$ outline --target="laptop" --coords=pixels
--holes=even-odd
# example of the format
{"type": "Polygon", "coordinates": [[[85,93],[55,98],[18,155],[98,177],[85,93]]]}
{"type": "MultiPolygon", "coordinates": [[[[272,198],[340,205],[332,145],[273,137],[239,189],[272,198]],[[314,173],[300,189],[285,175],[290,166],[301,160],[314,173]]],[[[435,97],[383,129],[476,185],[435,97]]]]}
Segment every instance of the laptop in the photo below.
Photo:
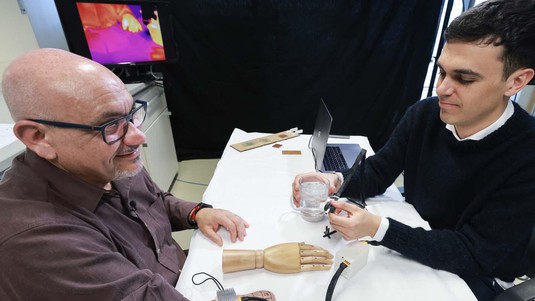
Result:
{"type": "Polygon", "coordinates": [[[316,171],[326,172],[347,170],[352,166],[360,152],[361,148],[359,144],[328,144],[329,135],[333,119],[323,99],[321,99],[318,111],[316,118],[314,130],[311,139],[311,147],[315,159],[316,171]]]}

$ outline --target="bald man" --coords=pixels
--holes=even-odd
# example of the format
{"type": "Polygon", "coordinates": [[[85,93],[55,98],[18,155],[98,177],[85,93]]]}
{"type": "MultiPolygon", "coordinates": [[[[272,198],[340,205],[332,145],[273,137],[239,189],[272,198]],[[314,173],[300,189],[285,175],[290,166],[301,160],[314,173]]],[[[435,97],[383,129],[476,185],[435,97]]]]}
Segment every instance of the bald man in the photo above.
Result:
{"type": "Polygon", "coordinates": [[[233,242],[244,239],[248,225],[242,218],[230,212],[201,203],[197,204],[180,200],[157,187],[141,164],[139,146],[145,142],[146,137],[140,129],[146,114],[147,104],[142,101],[134,101],[122,81],[106,68],[88,59],[57,49],[40,49],[25,54],[14,60],[5,71],[2,86],[4,97],[15,124],[14,133],[26,146],[26,151],[14,159],[11,168],[5,173],[0,185],[0,300],[187,300],[174,288],[185,259],[184,252],[171,236],[172,231],[199,228],[204,235],[220,246],[224,243],[216,232],[221,226],[228,231],[233,242]]]}

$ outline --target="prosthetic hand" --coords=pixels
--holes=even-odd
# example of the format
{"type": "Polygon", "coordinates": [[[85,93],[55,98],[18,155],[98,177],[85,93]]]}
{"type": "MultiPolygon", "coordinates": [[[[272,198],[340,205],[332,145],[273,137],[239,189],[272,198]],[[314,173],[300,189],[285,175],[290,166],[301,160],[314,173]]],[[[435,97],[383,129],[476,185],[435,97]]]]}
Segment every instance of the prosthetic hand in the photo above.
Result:
{"type": "Polygon", "coordinates": [[[246,270],[264,268],[272,272],[285,274],[306,271],[329,270],[333,263],[333,255],[326,250],[319,247],[302,243],[285,243],[279,244],[269,247],[264,250],[223,250],[223,256],[222,261],[223,273],[227,273],[246,270]]]}

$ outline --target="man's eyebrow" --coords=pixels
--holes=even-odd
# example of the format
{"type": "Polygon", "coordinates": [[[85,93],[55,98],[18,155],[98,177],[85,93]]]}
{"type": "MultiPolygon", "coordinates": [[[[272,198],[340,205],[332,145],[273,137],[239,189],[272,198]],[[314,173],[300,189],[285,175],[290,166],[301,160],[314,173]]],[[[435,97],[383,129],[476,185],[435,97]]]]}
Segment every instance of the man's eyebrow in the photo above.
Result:
{"type": "MultiPolygon", "coordinates": [[[[482,78],[483,77],[481,74],[470,69],[455,69],[450,72],[452,73],[462,75],[468,75],[473,76],[478,78],[482,78]]],[[[438,63],[437,62],[438,67],[442,70],[444,70],[444,68],[438,63]]]]}
{"type": "Polygon", "coordinates": [[[128,114],[129,114],[136,108],[136,104],[135,100],[134,100],[130,109],[128,113],[126,115],[122,112],[105,111],[102,115],[98,116],[94,116],[90,124],[102,125],[103,124],[111,121],[115,119],[118,119],[124,117],[128,114]]]}
{"type": "MultiPolygon", "coordinates": [[[[125,116],[126,115],[121,112],[107,112],[102,115],[97,117],[96,117],[93,123],[98,124],[103,124],[112,120],[121,118],[125,116]]],[[[131,112],[130,110],[129,114],[131,112]]]]}
{"type": "MultiPolygon", "coordinates": [[[[121,112],[106,112],[101,116],[98,118],[102,120],[107,120],[119,118],[126,116],[127,115],[121,112]]],[[[133,102],[129,112],[126,114],[130,114],[135,108],[136,104],[137,103],[133,102]]]]}

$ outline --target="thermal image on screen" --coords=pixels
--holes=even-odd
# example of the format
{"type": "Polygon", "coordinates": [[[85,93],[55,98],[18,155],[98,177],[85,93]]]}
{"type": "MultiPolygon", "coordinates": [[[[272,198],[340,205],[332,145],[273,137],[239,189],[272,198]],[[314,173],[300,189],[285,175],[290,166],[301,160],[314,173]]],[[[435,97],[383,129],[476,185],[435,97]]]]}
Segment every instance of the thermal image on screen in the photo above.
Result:
{"type": "Polygon", "coordinates": [[[77,7],[80,17],[92,59],[102,64],[116,64],[138,62],[160,61],[165,60],[165,56],[157,9],[155,5],[134,5],[78,2],[77,7]]]}

